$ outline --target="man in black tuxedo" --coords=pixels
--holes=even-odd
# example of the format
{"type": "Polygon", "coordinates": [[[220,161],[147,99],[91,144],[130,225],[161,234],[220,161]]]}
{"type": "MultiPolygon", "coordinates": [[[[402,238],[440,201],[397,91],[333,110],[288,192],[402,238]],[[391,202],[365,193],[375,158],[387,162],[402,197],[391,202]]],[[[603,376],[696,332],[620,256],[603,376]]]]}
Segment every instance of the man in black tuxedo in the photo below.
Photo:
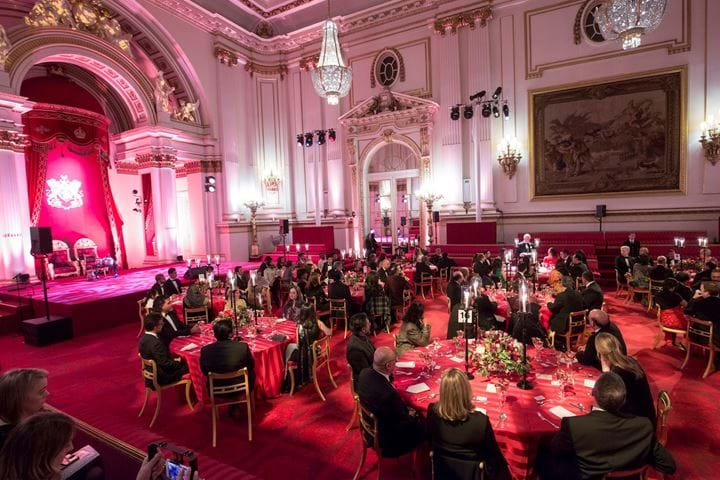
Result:
{"type": "Polygon", "coordinates": [[[177,277],[177,273],[175,268],[171,267],[168,271],[169,278],[164,282],[163,287],[163,291],[165,296],[176,295],[182,293],[181,283],[177,277]]]}
{"type": "Polygon", "coordinates": [[[159,290],[161,295],[166,295],[165,290],[165,278],[163,274],[158,274],[156,275],[155,276],[155,286],[154,284],[152,288],[160,289],[159,290]]]}
{"type": "Polygon", "coordinates": [[[516,248],[516,257],[519,258],[522,256],[530,256],[535,248],[535,245],[531,241],[531,234],[527,233],[523,235],[523,241],[519,243],[516,248]]]}
{"type": "Polygon", "coordinates": [[[330,299],[344,299],[345,301],[348,315],[352,315],[358,311],[357,306],[353,300],[349,286],[342,281],[342,275],[340,271],[336,270],[331,270],[328,275],[328,277],[331,281],[328,286],[328,292],[327,297],[330,299]]]}
{"type": "Polygon", "coordinates": [[[594,385],[593,394],[598,407],[588,414],[574,417],[566,417],[561,420],[560,430],[553,439],[549,451],[539,452],[536,466],[541,479],[601,479],[609,472],[635,469],[649,464],[659,472],[671,474],[676,471],[676,464],[671,454],[656,440],[653,426],[648,418],[622,415],[618,413],[625,400],[626,389],[621,377],[612,371],[601,375],[594,385]]]}
{"type": "MultiPolygon", "coordinates": [[[[702,283],[699,290],[695,292],[693,297],[685,309],[685,313],[701,319],[709,321],[713,323],[713,342],[715,346],[720,347],[720,284],[706,281],[702,283]]],[[[716,363],[718,363],[718,357],[716,357],[716,363]]]]}
{"type": "Polygon", "coordinates": [[[371,368],[375,351],[375,347],[368,335],[371,331],[371,325],[366,313],[359,313],[354,315],[350,319],[350,327],[352,331],[352,335],[348,340],[346,352],[346,357],[352,371],[352,376],[356,390],[358,383],[360,373],[367,368],[371,368]]]}
{"type": "Polygon", "coordinates": [[[594,331],[589,337],[585,346],[580,346],[576,355],[578,362],[583,365],[592,366],[601,371],[601,365],[595,345],[595,339],[599,333],[608,333],[616,337],[620,345],[621,352],[625,355],[627,354],[626,344],[619,328],[612,322],[611,322],[607,313],[598,309],[593,309],[588,313],[589,320],[594,324],[594,331]]]}
{"type": "MultiPolygon", "coordinates": [[[[550,329],[558,334],[565,334],[568,330],[570,313],[584,310],[582,295],[574,288],[574,281],[571,277],[565,276],[557,286],[558,292],[555,301],[547,304],[547,306],[552,313],[550,320],[550,329]]],[[[565,342],[560,338],[556,337],[555,346],[559,349],[565,349],[565,342]]]]}
{"type": "MultiPolygon", "coordinates": [[[[213,326],[213,330],[216,342],[203,346],[200,353],[200,366],[203,373],[206,377],[210,373],[231,373],[243,368],[247,368],[249,385],[252,390],[255,382],[254,361],[248,343],[230,340],[233,330],[233,326],[231,320],[217,320],[213,326]]],[[[231,380],[216,380],[214,385],[232,385],[238,382],[231,380]]]]}
{"type": "Polygon", "coordinates": [[[648,273],[648,277],[654,282],[662,283],[667,278],[673,277],[673,273],[671,269],[667,268],[667,260],[665,256],[658,256],[656,260],[656,265],[651,268],[648,273]]]}
{"type": "MultiPolygon", "coordinates": [[[[138,350],[142,358],[146,360],[154,360],[157,367],[157,380],[160,385],[170,384],[179,381],[183,375],[188,374],[188,366],[182,361],[173,359],[167,346],[159,339],[159,334],[163,328],[163,319],[161,315],[157,313],[151,313],[145,317],[143,324],[145,332],[141,338],[138,345],[138,350]]],[[[146,380],[146,387],[152,387],[152,381],[146,380]]]]}
{"type": "Polygon", "coordinates": [[[632,269],[634,261],[634,259],[630,257],[630,247],[625,245],[620,248],[620,256],[616,257],[615,264],[615,269],[618,275],[618,281],[622,284],[626,284],[628,280],[626,276],[628,273],[632,273],[632,269]]]}
{"type": "Polygon", "coordinates": [[[403,401],[393,385],[391,376],[395,367],[396,357],[395,353],[390,347],[378,347],[374,354],[372,368],[366,368],[360,374],[357,386],[357,391],[361,404],[373,413],[378,422],[378,440],[382,456],[392,458],[402,456],[415,450],[425,439],[425,433],[424,428],[415,412],[410,410],[403,401]]]}
{"type": "Polygon", "coordinates": [[[717,265],[712,261],[708,261],[705,265],[704,269],[696,274],[693,281],[692,286],[692,290],[698,290],[702,282],[708,281],[712,279],[712,275],[717,269],[717,265]]]}
{"type": "Polygon", "coordinates": [[[159,334],[160,340],[168,347],[174,338],[181,336],[188,336],[196,333],[200,333],[199,325],[195,325],[191,328],[180,321],[174,309],[170,298],[165,296],[159,296],[154,300],[152,311],[162,316],[164,323],[163,327],[159,334]]]}
{"type": "Polygon", "coordinates": [[[462,289],[461,282],[463,279],[463,274],[459,271],[455,271],[453,274],[451,279],[447,286],[447,294],[449,301],[449,310],[452,312],[453,307],[461,302],[462,298],[462,289]]]}
{"type": "Polygon", "coordinates": [[[391,263],[389,258],[383,258],[380,262],[379,268],[377,272],[379,280],[384,283],[386,283],[388,278],[390,274],[390,265],[391,263]]]}
{"type": "Polygon", "coordinates": [[[432,275],[433,273],[431,268],[429,265],[429,260],[427,256],[423,256],[421,260],[416,263],[415,267],[415,271],[413,275],[414,282],[417,283],[421,282],[421,274],[432,275]]]}
{"type": "Polygon", "coordinates": [[[439,269],[447,269],[449,273],[451,269],[451,268],[457,266],[457,262],[449,257],[447,252],[442,252],[441,258],[440,259],[437,265],[439,269]]]}
{"type": "Polygon", "coordinates": [[[585,271],[582,275],[581,280],[585,288],[581,292],[584,308],[590,310],[601,309],[604,302],[604,295],[602,289],[599,284],[595,281],[593,273],[589,271],[585,271]]]}
{"type": "Polygon", "coordinates": [[[634,258],[638,257],[640,254],[640,247],[641,249],[640,243],[636,238],[635,233],[630,233],[628,239],[624,241],[622,245],[629,247],[629,255],[634,258]]]}

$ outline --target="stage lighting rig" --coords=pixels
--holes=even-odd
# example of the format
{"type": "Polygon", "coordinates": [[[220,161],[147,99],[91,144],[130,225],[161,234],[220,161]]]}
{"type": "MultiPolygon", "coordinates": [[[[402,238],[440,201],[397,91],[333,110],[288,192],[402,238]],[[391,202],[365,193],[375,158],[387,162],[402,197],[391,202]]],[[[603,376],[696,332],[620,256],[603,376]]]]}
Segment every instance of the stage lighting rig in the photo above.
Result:
{"type": "Polygon", "coordinates": [[[328,140],[333,143],[336,139],[336,133],[334,129],[330,128],[327,132],[328,136],[328,140]]]}
{"type": "Polygon", "coordinates": [[[469,96],[470,104],[457,104],[450,107],[450,118],[454,121],[459,120],[461,111],[464,119],[469,120],[473,118],[474,114],[474,109],[476,105],[480,107],[480,113],[484,119],[492,116],[499,119],[501,112],[505,120],[509,119],[510,113],[508,102],[502,98],[502,87],[498,86],[493,92],[490,98],[483,100],[487,94],[487,90],[481,90],[469,96]]]}
{"type": "Polygon", "coordinates": [[[463,109],[463,117],[468,120],[473,118],[474,111],[474,106],[472,105],[465,105],[463,109]]]}
{"type": "Polygon", "coordinates": [[[205,179],[205,191],[209,193],[214,193],[216,190],[216,180],[214,176],[206,176],[205,179]]]}
{"type": "Polygon", "coordinates": [[[484,90],[482,90],[474,94],[469,97],[471,102],[478,101],[479,101],[486,95],[486,91],[484,90]]]}
{"type": "Polygon", "coordinates": [[[307,132],[309,133],[305,133],[305,147],[308,148],[312,146],[313,144],[313,133],[311,132],[307,132]]]}
{"type": "Polygon", "coordinates": [[[456,105],[450,108],[450,116],[451,120],[456,121],[459,119],[460,115],[460,105],[456,105]]]}
{"type": "Polygon", "coordinates": [[[304,145],[304,139],[303,134],[297,134],[296,137],[296,139],[298,146],[303,147],[304,145]]]}
{"type": "Polygon", "coordinates": [[[317,135],[317,145],[320,146],[326,143],[326,132],[322,130],[318,130],[314,133],[317,135]]]}
{"type": "Polygon", "coordinates": [[[320,146],[324,145],[327,141],[334,142],[337,137],[336,131],[332,128],[327,130],[317,130],[305,133],[296,134],[296,141],[298,146],[309,148],[313,146],[313,144],[320,146]]]}

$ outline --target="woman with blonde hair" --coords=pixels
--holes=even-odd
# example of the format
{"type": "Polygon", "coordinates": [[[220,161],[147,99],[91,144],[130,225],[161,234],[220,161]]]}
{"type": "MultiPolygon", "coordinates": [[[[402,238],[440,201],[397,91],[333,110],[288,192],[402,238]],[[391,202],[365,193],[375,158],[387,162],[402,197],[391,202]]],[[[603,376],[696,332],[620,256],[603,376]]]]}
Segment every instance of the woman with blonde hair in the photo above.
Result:
{"type": "Polygon", "coordinates": [[[616,337],[604,332],[597,335],[595,341],[596,348],[603,372],[612,371],[621,377],[626,387],[626,396],[624,405],[620,409],[621,413],[649,418],[654,425],[656,421],[656,414],[653,399],[646,374],[638,362],[633,358],[622,353],[620,344],[616,337]]]}
{"type": "Polygon", "coordinates": [[[48,383],[48,371],[32,368],[21,368],[7,371],[0,376],[0,447],[1,449],[9,433],[22,421],[43,409],[45,401],[49,394],[47,389],[48,383]]]}
{"type": "Polygon", "coordinates": [[[510,478],[508,467],[497,443],[488,417],[473,406],[471,386],[464,372],[456,368],[450,368],[443,373],[441,380],[439,402],[430,404],[428,409],[427,424],[433,451],[433,463],[435,478],[452,479],[472,479],[479,478],[478,462],[484,462],[484,479],[501,479],[510,478]]]}

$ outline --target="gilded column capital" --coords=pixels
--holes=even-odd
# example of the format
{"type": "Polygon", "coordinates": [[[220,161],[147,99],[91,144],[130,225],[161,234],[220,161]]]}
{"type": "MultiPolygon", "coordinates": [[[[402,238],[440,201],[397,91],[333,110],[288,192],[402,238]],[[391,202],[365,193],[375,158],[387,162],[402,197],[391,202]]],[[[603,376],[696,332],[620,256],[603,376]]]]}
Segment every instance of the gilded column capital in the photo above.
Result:
{"type": "Polygon", "coordinates": [[[8,150],[21,153],[29,143],[26,135],[20,132],[8,130],[0,130],[0,150],[8,150]]]}
{"type": "Polygon", "coordinates": [[[233,52],[228,49],[218,46],[214,47],[214,54],[215,58],[219,60],[221,64],[231,67],[237,66],[239,63],[238,56],[233,52]]]}
{"type": "Polygon", "coordinates": [[[452,34],[456,34],[459,29],[465,27],[473,29],[478,25],[481,27],[485,27],[490,19],[492,19],[492,9],[488,6],[479,8],[436,19],[433,23],[432,27],[435,33],[445,36],[448,31],[452,34]]]}
{"type": "Polygon", "coordinates": [[[169,147],[151,147],[150,151],[136,154],[135,159],[139,169],[150,168],[173,168],[174,170],[177,160],[177,150],[169,147]]]}
{"type": "Polygon", "coordinates": [[[256,73],[263,75],[279,75],[281,80],[285,80],[284,79],[288,72],[288,68],[286,64],[270,65],[264,65],[248,61],[244,67],[245,71],[249,72],[251,77],[256,73]]]}

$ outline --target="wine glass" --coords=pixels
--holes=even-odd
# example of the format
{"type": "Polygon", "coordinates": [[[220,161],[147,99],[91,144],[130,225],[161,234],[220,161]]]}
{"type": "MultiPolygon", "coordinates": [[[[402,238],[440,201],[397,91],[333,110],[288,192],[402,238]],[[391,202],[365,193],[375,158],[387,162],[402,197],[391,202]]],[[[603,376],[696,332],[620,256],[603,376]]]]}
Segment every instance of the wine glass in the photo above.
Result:
{"type": "Polygon", "coordinates": [[[532,337],[532,343],[537,352],[539,356],[544,347],[544,343],[543,340],[537,337],[532,337]]]}
{"type": "Polygon", "coordinates": [[[509,381],[504,378],[499,378],[494,381],[496,389],[500,394],[501,397],[500,414],[499,416],[500,426],[502,426],[508,417],[504,411],[504,407],[506,399],[506,393],[509,386],[509,381]]]}
{"type": "Polygon", "coordinates": [[[561,368],[558,368],[555,373],[555,379],[559,382],[560,386],[559,396],[561,401],[564,401],[566,398],[565,393],[565,389],[567,384],[568,378],[567,372],[561,368]]]}

